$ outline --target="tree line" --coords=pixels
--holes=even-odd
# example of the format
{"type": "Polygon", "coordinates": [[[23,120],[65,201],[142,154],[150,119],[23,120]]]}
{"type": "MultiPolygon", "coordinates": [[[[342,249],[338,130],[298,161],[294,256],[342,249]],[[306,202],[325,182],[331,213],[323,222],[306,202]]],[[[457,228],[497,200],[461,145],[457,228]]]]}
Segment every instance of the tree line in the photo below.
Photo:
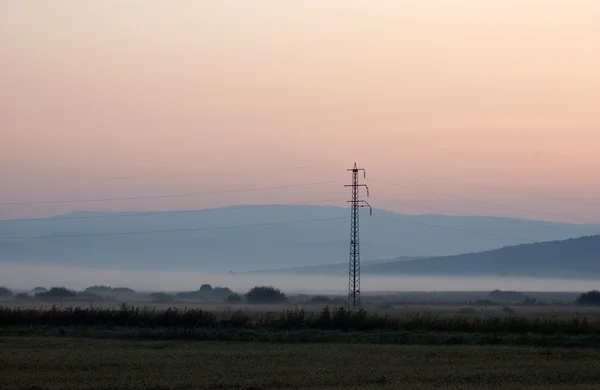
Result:
{"type": "MultiPolygon", "coordinates": [[[[239,303],[243,302],[260,304],[261,303],[282,303],[287,302],[287,296],[279,289],[272,286],[255,286],[244,294],[237,293],[226,287],[213,287],[209,284],[202,284],[198,290],[181,292],[171,294],[164,292],[154,292],[143,295],[146,298],[157,303],[166,303],[178,300],[215,300],[233,303],[239,303]]],[[[6,287],[0,287],[0,297],[20,299],[74,300],[78,299],[87,300],[115,300],[119,298],[133,298],[141,294],[132,289],[123,287],[91,286],[82,291],[71,290],[65,286],[47,288],[37,287],[30,292],[23,292],[15,293],[6,287]]]]}

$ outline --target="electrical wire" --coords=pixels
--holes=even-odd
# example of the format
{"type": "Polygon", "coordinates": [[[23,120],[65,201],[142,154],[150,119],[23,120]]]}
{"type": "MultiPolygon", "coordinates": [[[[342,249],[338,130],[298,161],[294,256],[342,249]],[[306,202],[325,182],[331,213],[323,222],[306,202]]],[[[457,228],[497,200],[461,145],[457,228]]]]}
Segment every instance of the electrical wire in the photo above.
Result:
{"type": "MultiPolygon", "coordinates": [[[[533,190],[517,189],[513,188],[499,187],[488,185],[481,184],[477,183],[471,183],[460,180],[454,179],[453,181],[445,180],[431,176],[420,174],[419,176],[428,178],[438,183],[442,180],[446,183],[456,183],[462,186],[468,186],[476,188],[488,189],[496,191],[501,191],[513,193],[518,193],[531,195],[535,195],[536,197],[543,198],[556,201],[572,201],[572,199],[560,197],[553,196],[545,194],[541,194],[533,190]]],[[[387,170],[395,175],[400,176],[407,180],[413,180],[424,183],[428,182],[420,178],[408,177],[400,173],[400,171],[394,170],[387,170]]]]}
{"type": "Polygon", "coordinates": [[[449,230],[457,231],[474,234],[488,236],[511,239],[521,242],[536,243],[540,243],[556,245],[586,250],[586,251],[593,250],[593,252],[600,251],[600,247],[595,248],[583,247],[585,246],[567,244],[562,241],[544,241],[534,240],[527,238],[508,235],[491,233],[461,228],[452,227],[413,220],[388,216],[382,216],[384,218],[392,220],[405,222],[449,230]]]}
{"type": "Polygon", "coordinates": [[[158,211],[142,212],[136,212],[124,213],[116,212],[108,214],[94,215],[72,216],[36,218],[14,219],[8,219],[0,220],[0,223],[5,222],[28,222],[39,221],[50,222],[64,220],[95,219],[110,218],[147,216],[162,215],[193,214],[210,212],[236,210],[242,210],[256,208],[290,206],[311,204],[345,200],[345,198],[334,198],[332,199],[327,199],[302,202],[297,202],[285,204],[246,205],[229,207],[213,208],[209,209],[189,210],[158,211]]]}
{"type": "Polygon", "coordinates": [[[327,181],[286,185],[263,187],[215,191],[191,193],[156,195],[147,196],[125,197],[100,198],[84,199],[74,199],[50,201],[28,201],[4,202],[0,202],[0,205],[10,205],[14,206],[21,205],[48,204],[80,203],[113,201],[122,200],[140,200],[166,198],[183,197],[218,194],[246,192],[288,188],[307,186],[336,183],[342,182],[338,180],[333,181],[327,181]]]}
{"type": "Polygon", "coordinates": [[[130,176],[97,177],[93,178],[88,177],[84,178],[44,179],[22,180],[24,179],[0,179],[0,182],[7,183],[21,183],[44,182],[68,182],[91,181],[131,180],[144,179],[159,178],[190,177],[224,175],[237,175],[246,174],[250,172],[279,172],[292,170],[311,169],[321,169],[326,166],[321,165],[314,165],[310,166],[301,166],[278,168],[249,169],[234,171],[227,171],[195,172],[175,174],[157,174],[130,176]]]}
{"type": "MultiPolygon", "coordinates": [[[[500,218],[504,218],[506,217],[499,217],[480,215],[469,213],[462,212],[450,209],[414,203],[413,202],[403,201],[376,196],[372,196],[372,198],[395,203],[409,205],[447,212],[480,218],[492,219],[493,220],[500,218]]],[[[520,223],[538,226],[543,227],[548,227],[552,228],[570,230],[584,232],[590,234],[595,232],[591,230],[581,228],[571,225],[551,225],[537,222],[537,221],[526,220],[514,218],[505,218],[513,222],[520,223]]]]}
{"type": "MultiPolygon", "coordinates": [[[[501,204],[482,200],[467,198],[451,194],[436,191],[426,190],[418,188],[411,186],[375,179],[369,177],[368,180],[402,188],[410,189],[416,191],[429,194],[448,197],[456,199],[468,201],[470,202],[488,205],[521,211],[528,212],[532,212],[544,215],[555,217],[563,218],[564,216],[557,214],[536,210],[501,204]]],[[[588,223],[597,223],[591,220],[587,220],[588,223]]],[[[579,219],[586,220],[584,217],[579,219]]]]}
{"type": "Polygon", "coordinates": [[[92,233],[60,235],[36,236],[26,236],[0,237],[0,240],[20,240],[43,239],[69,238],[84,237],[113,236],[150,234],[169,233],[192,232],[230,229],[239,228],[245,228],[269,226],[283,225],[301,223],[347,219],[344,217],[331,217],[329,218],[325,218],[276,222],[258,223],[254,224],[236,225],[195,228],[173,229],[159,230],[137,231],[106,233],[92,233]]]}

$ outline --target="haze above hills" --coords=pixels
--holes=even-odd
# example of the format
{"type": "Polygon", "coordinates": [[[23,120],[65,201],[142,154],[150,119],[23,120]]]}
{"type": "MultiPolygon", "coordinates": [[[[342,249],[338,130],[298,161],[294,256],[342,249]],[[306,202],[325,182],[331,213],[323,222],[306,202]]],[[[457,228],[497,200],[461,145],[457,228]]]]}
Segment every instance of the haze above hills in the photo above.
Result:
{"type": "MultiPolygon", "coordinates": [[[[600,236],[596,235],[558,241],[551,241],[505,247],[488,251],[449,256],[418,258],[403,258],[380,261],[369,261],[361,263],[361,271],[363,275],[405,276],[410,275],[433,276],[471,276],[475,277],[490,276],[539,278],[552,278],[595,279],[600,277],[600,236]]],[[[315,275],[342,275],[348,272],[348,263],[339,263],[330,265],[298,267],[279,270],[264,270],[259,273],[315,275]]]]}
{"type": "MultiPolygon", "coordinates": [[[[266,206],[238,206],[207,210],[155,213],[99,213],[82,211],[43,219],[0,221],[0,238],[11,238],[0,240],[0,260],[28,264],[50,264],[102,268],[139,269],[194,269],[211,272],[264,270],[323,265],[344,264],[347,260],[348,244],[349,210],[341,207],[315,206],[270,205],[266,206]],[[144,234],[129,234],[133,232],[166,231],[144,234]]],[[[365,213],[361,220],[361,250],[365,265],[383,267],[385,263],[367,263],[376,260],[393,260],[399,257],[423,257],[460,255],[525,243],[558,240],[596,234],[600,229],[600,224],[579,225],[494,217],[448,216],[442,215],[404,215],[382,210],[374,210],[372,217],[365,213]]],[[[439,272],[438,266],[430,259],[410,261],[392,272],[439,272]],[[420,268],[411,264],[423,264],[420,268]]]]}

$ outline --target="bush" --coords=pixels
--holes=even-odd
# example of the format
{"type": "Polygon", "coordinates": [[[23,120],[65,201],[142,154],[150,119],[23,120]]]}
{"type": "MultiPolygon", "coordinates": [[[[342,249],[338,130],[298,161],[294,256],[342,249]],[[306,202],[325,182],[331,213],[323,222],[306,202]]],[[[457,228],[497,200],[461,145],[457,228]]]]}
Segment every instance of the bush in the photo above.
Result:
{"type": "Polygon", "coordinates": [[[213,292],[213,296],[217,299],[225,299],[230,295],[235,293],[232,290],[227,287],[214,287],[213,292]]]}
{"type": "Polygon", "coordinates": [[[287,301],[287,298],[284,293],[274,287],[270,286],[255,286],[249,291],[245,294],[246,300],[249,303],[257,304],[264,303],[282,303],[287,301]]]}
{"type": "Polygon", "coordinates": [[[100,295],[87,290],[82,292],[77,293],[77,296],[80,298],[90,299],[92,300],[97,299],[101,299],[104,297],[100,295]]]}
{"type": "Polygon", "coordinates": [[[65,287],[51,287],[49,291],[37,293],[35,295],[36,298],[49,299],[55,298],[56,299],[75,298],[78,294],[73,290],[68,289],[65,287]]]}
{"type": "Polygon", "coordinates": [[[32,297],[26,292],[22,292],[15,295],[15,299],[22,300],[30,299],[32,297]]]}
{"type": "Polygon", "coordinates": [[[116,287],[112,289],[112,292],[115,294],[136,294],[136,291],[130,288],[124,287],[116,287]]]}
{"type": "Polygon", "coordinates": [[[170,295],[164,292],[155,292],[150,294],[149,293],[149,298],[154,302],[159,303],[163,303],[172,302],[174,298],[170,295]]]}
{"type": "Polygon", "coordinates": [[[510,316],[456,316],[442,317],[435,315],[416,313],[398,317],[367,312],[363,310],[351,311],[342,307],[335,309],[325,308],[319,312],[308,312],[300,309],[261,313],[259,312],[229,311],[213,312],[200,309],[176,309],[156,310],[145,307],[131,307],[124,304],[119,309],[70,307],[59,309],[54,306],[50,309],[16,308],[0,307],[0,323],[3,329],[10,327],[31,327],[36,326],[65,327],[69,326],[108,327],[129,327],[154,329],[165,328],[196,329],[200,328],[219,329],[252,329],[266,331],[314,330],[365,331],[379,332],[386,331],[417,332],[428,338],[427,333],[444,332],[462,332],[487,334],[491,337],[500,333],[549,335],[548,341],[557,334],[585,334],[595,341],[600,333],[600,319],[590,320],[584,317],[577,316],[561,318],[520,317],[510,316]]]}
{"type": "Polygon", "coordinates": [[[243,297],[239,294],[235,293],[231,293],[233,294],[228,295],[226,299],[227,302],[234,303],[242,302],[243,301],[243,297]]]}
{"type": "Polygon", "coordinates": [[[600,305],[600,292],[597,290],[593,290],[582,294],[577,298],[575,303],[579,305],[592,305],[596,306],[600,305]]]}
{"type": "Polygon", "coordinates": [[[108,286],[90,286],[84,290],[85,293],[102,294],[108,294],[112,292],[112,288],[108,286]]]}
{"type": "Polygon", "coordinates": [[[11,297],[13,296],[13,292],[9,289],[7,287],[1,286],[0,287],[0,297],[11,297]]]}
{"type": "Polygon", "coordinates": [[[489,299],[493,301],[506,302],[517,302],[524,301],[526,297],[525,295],[519,292],[515,291],[509,291],[493,290],[489,295],[489,299]]]}
{"type": "Polygon", "coordinates": [[[114,288],[109,286],[91,286],[85,289],[84,293],[90,293],[102,296],[109,296],[126,295],[135,294],[135,291],[131,289],[122,287],[118,287],[114,288]]]}

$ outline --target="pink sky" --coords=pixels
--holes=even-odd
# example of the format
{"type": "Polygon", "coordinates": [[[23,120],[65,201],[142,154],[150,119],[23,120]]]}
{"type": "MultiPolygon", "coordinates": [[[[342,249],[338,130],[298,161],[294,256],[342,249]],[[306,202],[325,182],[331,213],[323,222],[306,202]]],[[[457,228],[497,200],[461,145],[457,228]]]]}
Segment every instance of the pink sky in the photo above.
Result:
{"type": "MultiPolygon", "coordinates": [[[[0,6],[0,202],[102,198],[210,191],[349,179],[345,170],[356,161],[374,178],[372,205],[409,213],[447,213],[448,209],[470,214],[506,215],[577,222],[600,221],[598,144],[600,140],[600,6],[597,0],[410,1],[406,0],[373,1],[187,0],[176,1],[108,0],[36,1],[4,0],[0,6]],[[389,198],[428,205],[429,209],[389,202],[389,198]],[[466,200],[462,198],[519,207],[521,211],[466,200]],[[136,179],[102,180],[131,175],[136,179]],[[382,183],[402,183],[412,190],[382,183]],[[311,169],[291,169],[300,166],[316,166],[311,169]],[[217,171],[231,173],[197,175],[217,171]],[[253,169],[283,169],[270,172],[253,169]]],[[[203,208],[237,203],[296,202],[341,199],[324,203],[342,205],[347,190],[339,183],[278,190],[154,200],[70,204],[0,205],[0,218],[41,216],[78,209],[99,210],[133,210],[203,208]]]]}

